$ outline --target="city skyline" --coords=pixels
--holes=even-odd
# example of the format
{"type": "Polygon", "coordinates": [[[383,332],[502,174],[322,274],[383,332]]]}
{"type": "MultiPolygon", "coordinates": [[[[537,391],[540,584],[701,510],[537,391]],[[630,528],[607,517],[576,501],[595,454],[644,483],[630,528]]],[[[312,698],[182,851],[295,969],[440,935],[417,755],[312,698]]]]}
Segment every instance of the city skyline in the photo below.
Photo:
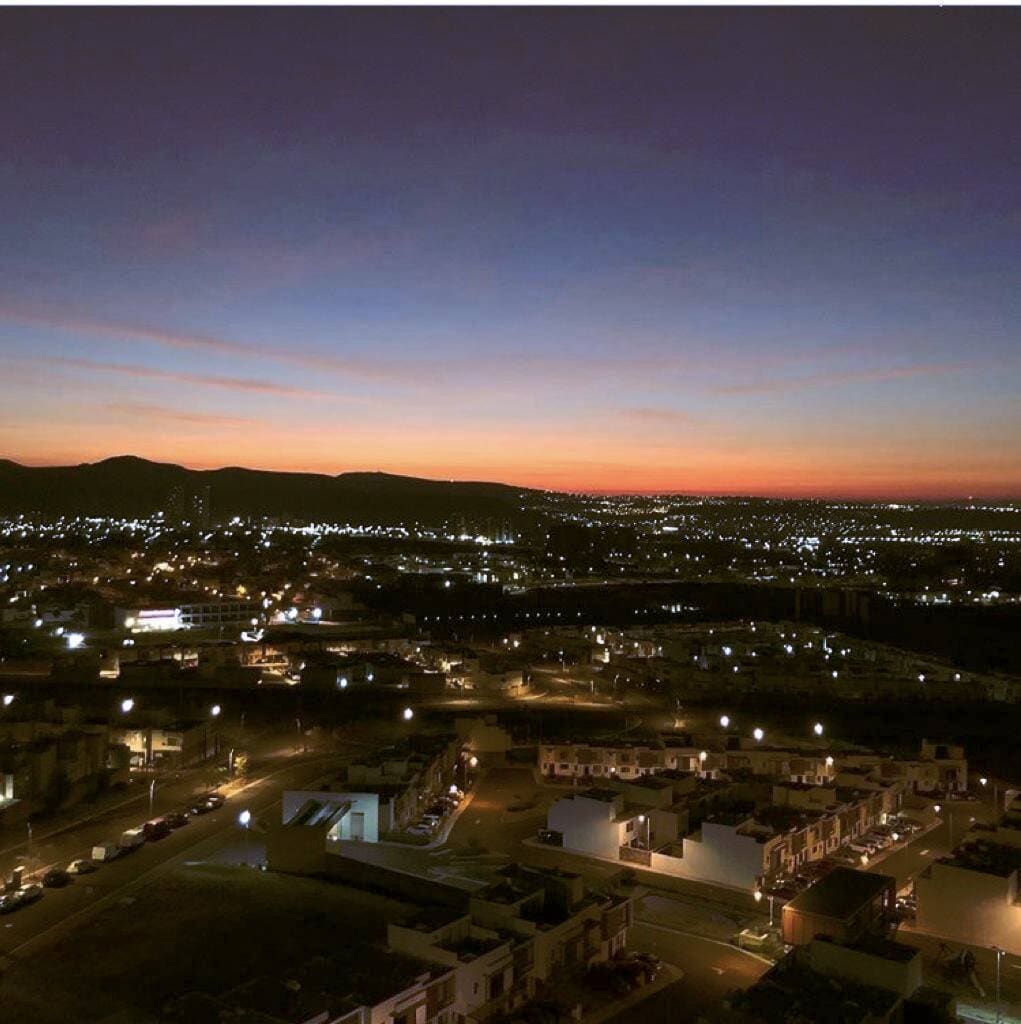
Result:
{"type": "Polygon", "coordinates": [[[31,465],[69,465],[125,454],[200,468],[232,466],[327,473],[367,470],[589,492],[667,492],[865,499],[1021,497],[1021,426],[1015,397],[1019,366],[1017,143],[1003,127],[1017,121],[1012,10],[129,10],[6,10],[0,87],[18,100],[0,115],[12,145],[0,163],[0,354],[0,456],[31,465]]]}

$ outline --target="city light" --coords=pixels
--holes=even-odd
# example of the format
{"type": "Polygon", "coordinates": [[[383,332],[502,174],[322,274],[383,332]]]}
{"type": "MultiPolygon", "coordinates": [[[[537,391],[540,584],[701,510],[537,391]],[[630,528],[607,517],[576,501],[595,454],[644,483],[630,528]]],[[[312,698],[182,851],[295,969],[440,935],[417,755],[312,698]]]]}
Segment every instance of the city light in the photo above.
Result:
{"type": "Polygon", "coordinates": [[[65,639],[66,645],[68,649],[73,650],[79,649],[84,645],[85,639],[84,634],[77,632],[67,633],[65,639]]]}
{"type": "Polygon", "coordinates": [[[214,704],[210,710],[211,716],[216,717],[221,714],[221,706],[218,704],[214,704]]]}
{"type": "Polygon", "coordinates": [[[131,712],[135,706],[135,702],[133,698],[124,698],[120,704],[120,709],[122,713],[126,714],[131,712]]]}
{"type": "Polygon", "coordinates": [[[406,707],[403,711],[403,719],[406,721],[410,721],[414,716],[414,710],[410,707],[406,707]]]}
{"type": "Polygon", "coordinates": [[[820,722],[816,722],[813,727],[813,731],[815,735],[821,737],[824,732],[824,725],[820,722]]]}
{"type": "Polygon", "coordinates": [[[13,702],[16,695],[8,693],[3,695],[2,701],[4,707],[10,706],[13,702]]]}
{"type": "Polygon", "coordinates": [[[248,828],[251,822],[252,818],[251,812],[247,809],[241,811],[238,817],[238,821],[241,826],[245,828],[248,828]]]}
{"type": "Polygon", "coordinates": [[[720,717],[719,722],[720,726],[725,729],[729,728],[731,720],[728,715],[725,714],[720,717]]]}
{"type": "Polygon", "coordinates": [[[753,731],[753,737],[757,742],[761,742],[763,739],[765,734],[763,729],[757,726],[753,731]]]}

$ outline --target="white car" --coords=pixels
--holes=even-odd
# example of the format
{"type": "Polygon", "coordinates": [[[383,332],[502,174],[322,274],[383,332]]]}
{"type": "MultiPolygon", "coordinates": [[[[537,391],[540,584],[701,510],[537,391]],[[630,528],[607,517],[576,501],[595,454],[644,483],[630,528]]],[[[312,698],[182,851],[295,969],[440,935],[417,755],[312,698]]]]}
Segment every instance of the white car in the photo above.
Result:
{"type": "Polygon", "coordinates": [[[72,875],[80,875],[94,872],[99,869],[97,863],[89,858],[80,858],[72,861],[67,867],[67,872],[72,875]]]}

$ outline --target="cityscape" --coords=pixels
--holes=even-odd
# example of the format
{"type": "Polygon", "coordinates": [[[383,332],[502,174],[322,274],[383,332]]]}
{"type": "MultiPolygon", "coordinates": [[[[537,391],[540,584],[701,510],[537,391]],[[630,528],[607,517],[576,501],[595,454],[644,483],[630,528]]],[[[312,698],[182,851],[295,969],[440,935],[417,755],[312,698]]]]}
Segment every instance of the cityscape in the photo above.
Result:
{"type": "Polygon", "coordinates": [[[927,1024],[1021,1022],[1021,444],[1017,288],[1018,166],[1015,8],[716,7],[38,7],[0,11],[0,114],[6,145],[0,166],[0,336],[0,1022],[18,1024],[927,1024]]]}

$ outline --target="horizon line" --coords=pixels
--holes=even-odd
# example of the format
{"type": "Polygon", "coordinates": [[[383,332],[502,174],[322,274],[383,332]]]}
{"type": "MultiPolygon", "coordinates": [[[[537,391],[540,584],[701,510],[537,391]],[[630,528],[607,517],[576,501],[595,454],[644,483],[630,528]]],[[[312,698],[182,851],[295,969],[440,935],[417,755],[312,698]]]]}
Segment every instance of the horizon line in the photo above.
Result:
{"type": "Polygon", "coordinates": [[[313,476],[331,479],[350,474],[367,473],[421,480],[436,483],[496,485],[528,491],[576,496],[611,497],[672,497],[799,502],[842,502],[866,505],[899,504],[946,504],[1004,502],[1011,504],[1021,504],[1021,494],[1013,495],[1006,493],[993,495],[949,494],[934,496],[895,494],[866,497],[844,492],[804,494],[758,492],[660,488],[620,489],[601,487],[556,487],[528,485],[494,479],[423,476],[380,469],[348,469],[330,473],[319,471],[245,466],[234,464],[209,467],[162,461],[128,453],[121,453],[96,460],[76,463],[20,462],[16,459],[0,455],[0,462],[6,461],[25,469],[73,469],[121,460],[132,460],[199,473],[213,473],[228,470],[313,476]]]}

